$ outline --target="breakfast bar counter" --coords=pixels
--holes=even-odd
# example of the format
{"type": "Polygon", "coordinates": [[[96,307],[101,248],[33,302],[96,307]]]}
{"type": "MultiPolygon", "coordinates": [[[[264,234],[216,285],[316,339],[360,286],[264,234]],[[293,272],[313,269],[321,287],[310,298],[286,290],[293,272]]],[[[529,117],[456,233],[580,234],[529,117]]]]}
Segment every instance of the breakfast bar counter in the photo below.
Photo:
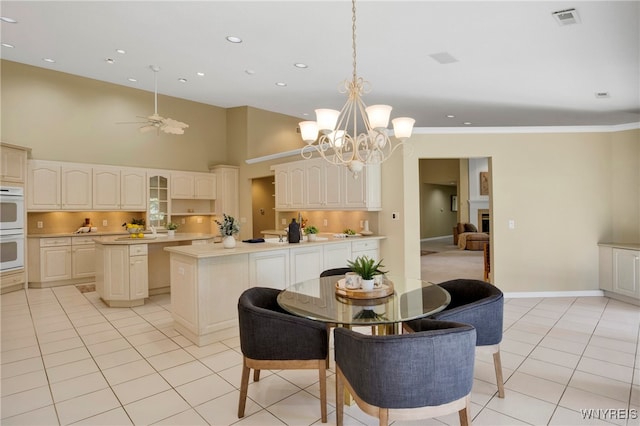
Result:
{"type": "Polygon", "coordinates": [[[238,335],[237,312],[237,302],[241,293],[250,287],[260,286],[283,289],[295,283],[318,277],[323,270],[346,266],[348,261],[364,254],[375,259],[379,259],[379,245],[384,236],[348,237],[328,235],[320,237],[318,241],[292,244],[279,243],[277,239],[260,243],[238,243],[234,249],[225,249],[222,244],[167,247],[163,250],[170,253],[171,306],[175,329],[197,345],[205,345],[218,340],[238,335]]]}

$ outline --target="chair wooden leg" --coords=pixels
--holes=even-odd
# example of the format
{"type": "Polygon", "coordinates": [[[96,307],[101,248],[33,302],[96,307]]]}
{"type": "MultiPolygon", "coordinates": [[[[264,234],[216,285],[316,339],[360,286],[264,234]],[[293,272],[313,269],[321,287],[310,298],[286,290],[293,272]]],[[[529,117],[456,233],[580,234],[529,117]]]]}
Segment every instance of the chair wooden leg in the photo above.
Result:
{"type": "Polygon", "coordinates": [[[344,385],[342,377],[342,373],[336,365],[336,420],[337,426],[343,426],[344,402],[344,385]]]}
{"type": "Polygon", "coordinates": [[[494,366],[496,375],[496,379],[498,388],[498,394],[499,398],[504,398],[504,385],[502,368],[501,363],[501,359],[499,346],[497,352],[493,353],[494,366]]]}
{"type": "Polygon", "coordinates": [[[242,372],[240,394],[239,398],[238,411],[238,418],[244,417],[245,408],[248,389],[248,385],[250,372],[250,368],[246,366],[246,361],[243,361],[243,367],[242,372]]]}
{"type": "Polygon", "coordinates": [[[325,361],[319,361],[319,375],[320,393],[321,415],[321,419],[322,423],[327,423],[327,399],[326,374],[325,361]]]}
{"type": "Polygon", "coordinates": [[[329,351],[330,345],[331,327],[335,325],[331,324],[327,324],[326,328],[327,332],[327,348],[328,348],[326,360],[326,367],[328,370],[330,366],[329,351]]]}
{"type": "Polygon", "coordinates": [[[471,421],[470,423],[471,416],[469,404],[467,404],[464,408],[459,411],[459,417],[460,425],[463,426],[471,426],[471,421]]]}
{"type": "Polygon", "coordinates": [[[253,381],[256,382],[258,382],[260,379],[260,370],[258,369],[254,369],[253,381]]]}
{"type": "Polygon", "coordinates": [[[385,408],[380,408],[378,412],[379,422],[379,426],[388,426],[389,420],[389,410],[385,408]]]}

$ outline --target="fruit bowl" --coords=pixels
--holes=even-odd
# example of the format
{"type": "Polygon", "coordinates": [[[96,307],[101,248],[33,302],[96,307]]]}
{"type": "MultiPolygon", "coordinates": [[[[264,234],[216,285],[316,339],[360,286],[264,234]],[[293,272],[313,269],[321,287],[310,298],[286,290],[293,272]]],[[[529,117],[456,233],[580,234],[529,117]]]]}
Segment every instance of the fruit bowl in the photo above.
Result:
{"type": "Polygon", "coordinates": [[[127,228],[127,231],[131,234],[136,234],[143,233],[144,229],[145,228],[127,228]]]}

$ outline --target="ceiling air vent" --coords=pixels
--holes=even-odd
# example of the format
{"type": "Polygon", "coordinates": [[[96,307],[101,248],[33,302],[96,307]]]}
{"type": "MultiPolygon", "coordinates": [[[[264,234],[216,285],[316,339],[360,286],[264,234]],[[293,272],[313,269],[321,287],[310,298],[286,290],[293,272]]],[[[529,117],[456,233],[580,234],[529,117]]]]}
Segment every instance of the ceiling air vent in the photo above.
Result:
{"type": "Polygon", "coordinates": [[[558,24],[562,26],[580,23],[580,18],[576,9],[573,8],[554,12],[552,14],[558,24]]]}

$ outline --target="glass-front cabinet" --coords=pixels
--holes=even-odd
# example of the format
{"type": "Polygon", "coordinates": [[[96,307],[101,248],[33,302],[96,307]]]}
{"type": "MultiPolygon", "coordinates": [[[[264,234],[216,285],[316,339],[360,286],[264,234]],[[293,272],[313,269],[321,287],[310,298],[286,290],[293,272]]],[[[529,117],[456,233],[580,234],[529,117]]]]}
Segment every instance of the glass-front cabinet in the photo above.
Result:
{"type": "Polygon", "coordinates": [[[156,172],[158,173],[148,173],[148,187],[149,193],[147,217],[148,219],[148,226],[153,226],[158,229],[163,229],[170,220],[169,214],[170,210],[169,185],[169,173],[156,172]]]}

